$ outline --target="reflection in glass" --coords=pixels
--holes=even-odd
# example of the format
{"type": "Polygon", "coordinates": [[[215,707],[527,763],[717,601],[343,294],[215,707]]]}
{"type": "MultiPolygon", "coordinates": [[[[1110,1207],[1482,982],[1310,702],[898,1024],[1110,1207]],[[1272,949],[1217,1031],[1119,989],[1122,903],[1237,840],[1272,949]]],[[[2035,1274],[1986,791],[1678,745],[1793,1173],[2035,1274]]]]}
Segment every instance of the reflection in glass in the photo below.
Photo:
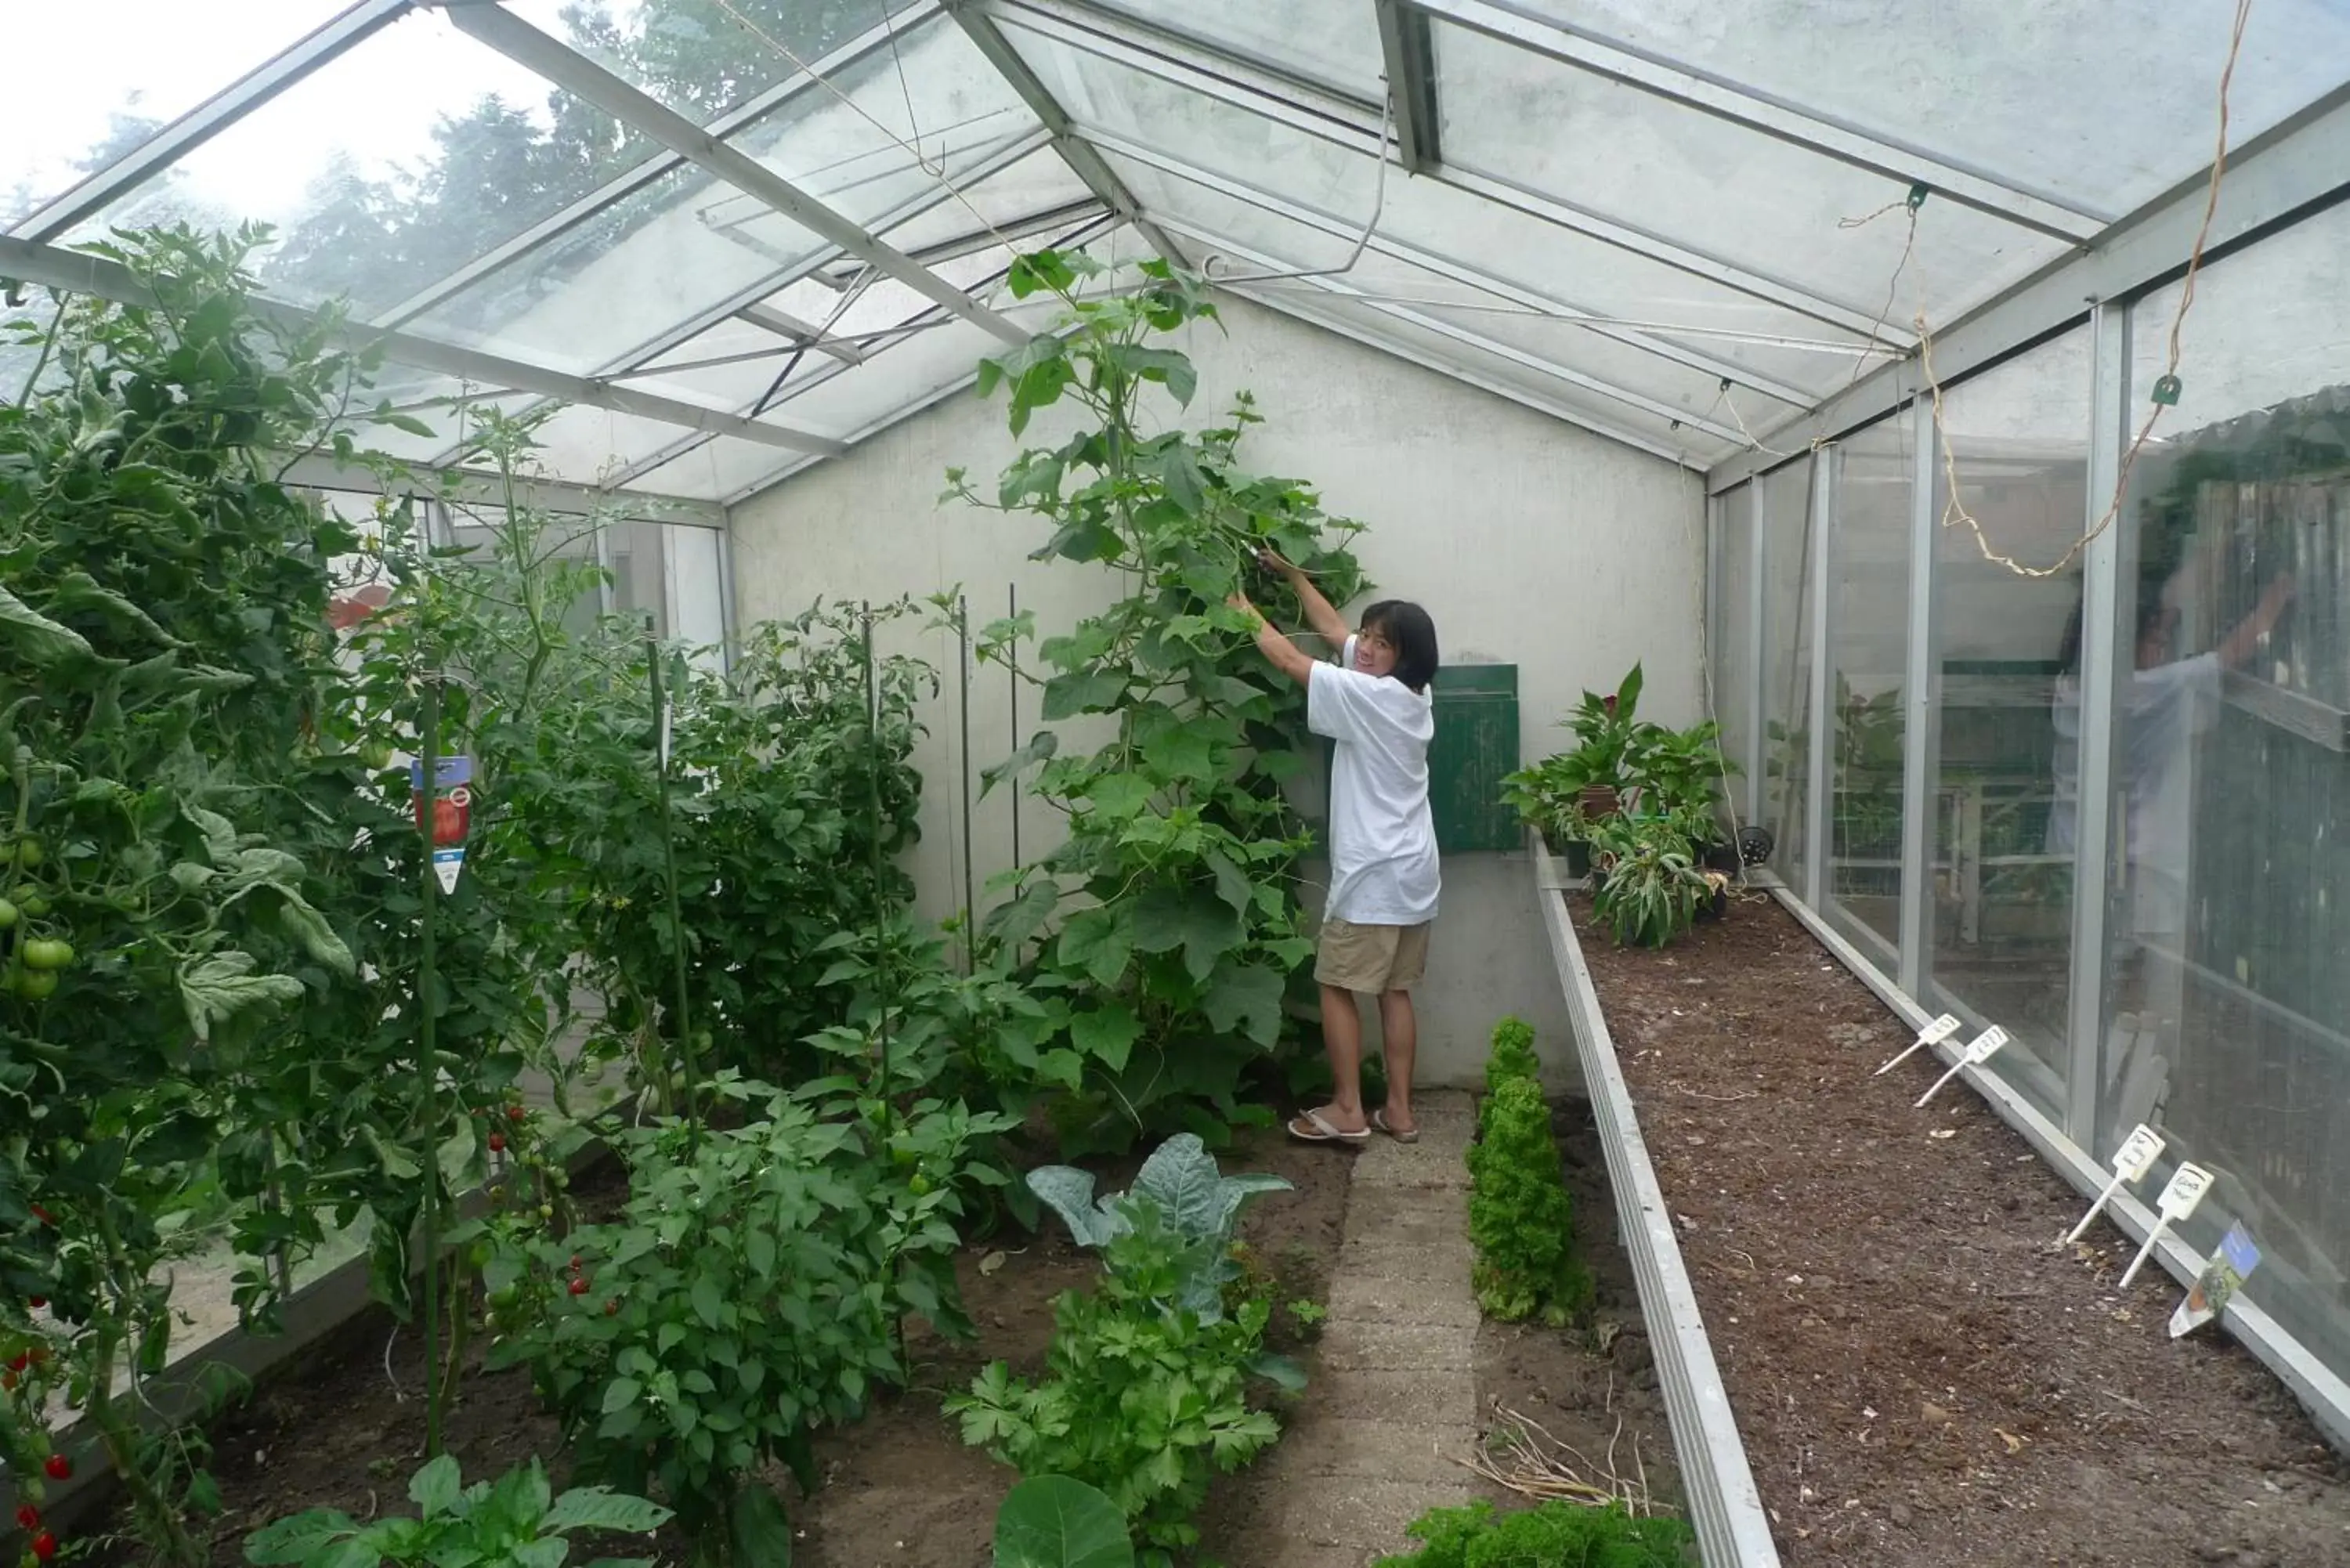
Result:
{"type": "MultiPolygon", "coordinates": [[[[2182,395],[2129,473],[2119,609],[2128,684],[2116,697],[2111,859],[2120,869],[2108,923],[2106,1022],[2100,1045],[2099,1153],[2144,1119],[2162,1128],[2175,1156],[2204,1165],[2220,1178],[2188,1236],[2207,1250],[2230,1220],[2243,1220],[2264,1253],[2247,1293],[2342,1373],[2350,1365],[2350,208],[2336,207],[2215,265],[2202,275],[2182,333],[2182,395]]],[[[2179,298],[2173,286],[2131,311],[2133,408],[2167,368],[2166,340],[2179,298]]]]}
{"type": "Polygon", "coordinates": [[[1899,940],[1905,724],[1903,704],[1908,647],[1915,439],[1912,415],[1905,409],[1840,443],[1830,612],[1832,821],[1827,914],[1890,969],[1899,940]]]}
{"type": "Polygon", "coordinates": [[[2034,567],[2055,562],[2081,537],[2085,521],[2091,389],[2088,332],[2080,327],[1948,391],[1943,420],[1956,470],[1958,501],[1976,527],[1953,514],[1938,532],[1935,627],[1941,699],[1934,807],[1930,942],[1925,956],[1930,998],[1973,1023],[1998,1023],[2016,1040],[1993,1064],[2048,1113],[2060,1113],[2067,1034],[2074,859],[2070,836],[2077,771],[2080,565],[2077,557],[2054,576],[2031,577],[1988,560],[1985,547],[2034,567]]]}

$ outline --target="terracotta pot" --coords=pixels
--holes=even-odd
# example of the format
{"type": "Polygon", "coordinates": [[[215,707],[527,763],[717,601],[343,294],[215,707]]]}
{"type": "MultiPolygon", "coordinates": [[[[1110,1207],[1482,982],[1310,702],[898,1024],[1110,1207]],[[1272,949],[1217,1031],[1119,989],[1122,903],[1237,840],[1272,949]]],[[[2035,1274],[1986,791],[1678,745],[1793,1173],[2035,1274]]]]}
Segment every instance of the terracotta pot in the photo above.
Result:
{"type": "Polygon", "coordinates": [[[1586,786],[1579,794],[1578,805],[1587,819],[1600,820],[1614,816],[1618,813],[1620,804],[1618,793],[1614,787],[1606,785],[1586,786]]]}

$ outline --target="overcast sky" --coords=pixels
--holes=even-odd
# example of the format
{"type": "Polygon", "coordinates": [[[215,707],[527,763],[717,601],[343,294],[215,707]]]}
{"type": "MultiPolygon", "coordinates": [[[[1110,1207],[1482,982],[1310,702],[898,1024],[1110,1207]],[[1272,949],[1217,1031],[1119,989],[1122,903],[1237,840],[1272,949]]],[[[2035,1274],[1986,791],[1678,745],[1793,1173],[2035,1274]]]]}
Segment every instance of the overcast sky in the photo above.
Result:
{"type": "MultiPolygon", "coordinates": [[[[121,110],[167,121],[192,108],[345,9],[348,0],[78,0],[63,5],[9,0],[0,36],[12,61],[39,63],[36,69],[14,69],[0,99],[0,200],[22,180],[45,199],[77,179],[73,163],[107,135],[109,111],[121,110]]],[[[180,165],[192,195],[241,216],[282,222],[298,210],[305,187],[338,150],[352,152],[375,171],[417,159],[437,118],[462,111],[487,92],[539,110],[548,88],[534,75],[458,32],[436,13],[411,13],[213,140],[180,165]]],[[[561,0],[523,0],[514,10],[552,30],[561,0]]]]}

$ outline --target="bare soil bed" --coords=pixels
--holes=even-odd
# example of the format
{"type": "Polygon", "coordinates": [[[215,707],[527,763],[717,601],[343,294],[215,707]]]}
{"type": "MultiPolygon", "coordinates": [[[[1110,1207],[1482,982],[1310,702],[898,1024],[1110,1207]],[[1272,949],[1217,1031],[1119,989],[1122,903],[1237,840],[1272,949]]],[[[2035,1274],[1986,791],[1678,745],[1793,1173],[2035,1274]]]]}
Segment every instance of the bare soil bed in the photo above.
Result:
{"type": "Polygon", "coordinates": [[[2350,1563],[2350,1471],[2268,1370],[2210,1328],[2174,1343],[2165,1324],[2181,1292],[2152,1267],[2125,1294],[2115,1288],[2134,1248],[2103,1226],[2079,1249],[2053,1248],[2085,1204],[1970,1092],[1955,1084],[1922,1113],[1910,1105],[1941,1068],[1922,1054],[1880,1080],[1869,1075],[1911,1038],[1902,1023],[1773,902],[1742,901],[1663,952],[1616,950],[1580,898],[1571,907],[1783,1557],[1792,1568],[2229,1563],[2243,1568],[2314,1568],[2350,1563]]]}
{"type": "MultiPolygon", "coordinates": [[[[1555,1101],[1554,1129],[1563,1155],[1579,1252],[1593,1279],[1596,1292],[1588,1321],[1562,1330],[1537,1324],[1483,1323],[1476,1346],[1479,1407],[1490,1428],[1501,1412],[1515,1412],[1588,1461],[1575,1469],[1605,1486],[1609,1476],[1641,1484],[1659,1512],[1679,1512],[1683,1501],[1668,1417],[1627,1254],[1623,1250],[1598,1137],[1586,1099],[1555,1101]]],[[[1486,1480],[1482,1489],[1500,1507],[1525,1506],[1533,1500],[1486,1480]]],[[[1495,1454],[1500,1468],[1513,1469],[1508,1454],[1495,1454]]]]}
{"type": "MultiPolygon", "coordinates": [[[[1051,1217],[1040,1235],[1014,1233],[968,1249],[957,1263],[966,1305],[980,1331],[976,1342],[948,1341],[917,1322],[908,1334],[914,1367],[911,1390],[878,1403],[861,1422],[819,1438],[820,1490],[806,1499],[778,1473],[797,1535],[794,1562],[801,1568],[983,1568],[990,1559],[994,1512],[1014,1474],[965,1446],[940,1403],[989,1361],[1002,1358],[1024,1374],[1042,1370],[1056,1294],[1090,1284],[1099,1266],[1051,1217]]],[[[374,1312],[340,1331],[213,1423],[213,1466],[226,1511],[208,1532],[215,1565],[242,1565],[244,1537],[268,1521],[314,1506],[338,1507],[359,1518],[408,1509],[406,1480],[421,1460],[424,1418],[419,1339],[374,1312]]],[[[1258,1199],[1243,1222],[1243,1238],[1276,1281],[1281,1302],[1323,1300],[1342,1233],[1347,1171],[1328,1151],[1286,1143],[1276,1129],[1244,1132],[1219,1158],[1227,1171],[1271,1171],[1291,1179],[1297,1190],[1258,1199]]],[[[535,1454],[547,1459],[558,1487],[566,1480],[555,1422],[541,1411],[525,1373],[473,1367],[445,1424],[446,1443],[469,1480],[491,1477],[535,1454]]],[[[1232,1563],[1250,1561],[1239,1521],[1249,1517],[1255,1476],[1249,1470],[1217,1481],[1203,1522],[1209,1548],[1232,1563]]],[[[1311,1361],[1295,1318],[1277,1312],[1273,1345],[1311,1361]]],[[[137,1562],[136,1544],[119,1533],[95,1554],[99,1562],[137,1562]]],[[[651,1547],[664,1563],[684,1561],[684,1542],[665,1532],[651,1547]]],[[[1101,1172],[1113,1189],[1130,1177],[1139,1157],[1101,1172]]],[[[642,1540],[584,1543],[624,1554],[644,1554],[642,1540]]],[[[99,1537],[128,1528],[119,1512],[86,1527],[99,1537]]],[[[578,1562],[604,1552],[576,1548],[578,1562]]]]}

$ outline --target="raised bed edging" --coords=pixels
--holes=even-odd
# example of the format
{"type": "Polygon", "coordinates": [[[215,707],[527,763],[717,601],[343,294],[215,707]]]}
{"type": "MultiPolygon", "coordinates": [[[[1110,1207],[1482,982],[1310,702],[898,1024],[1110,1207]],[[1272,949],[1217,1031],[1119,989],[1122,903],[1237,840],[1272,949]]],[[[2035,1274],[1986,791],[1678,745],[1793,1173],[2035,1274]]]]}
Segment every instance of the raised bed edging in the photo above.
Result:
{"type": "Polygon", "coordinates": [[[1779,1568],[1779,1556],[1675,1233],[1565,902],[1564,868],[1537,837],[1532,857],[1536,897],[1548,934],[1615,1197],[1621,1241],[1632,1263],[1661,1388],[1665,1397],[1691,1525],[1697,1534],[1705,1568],[1779,1568]]]}

